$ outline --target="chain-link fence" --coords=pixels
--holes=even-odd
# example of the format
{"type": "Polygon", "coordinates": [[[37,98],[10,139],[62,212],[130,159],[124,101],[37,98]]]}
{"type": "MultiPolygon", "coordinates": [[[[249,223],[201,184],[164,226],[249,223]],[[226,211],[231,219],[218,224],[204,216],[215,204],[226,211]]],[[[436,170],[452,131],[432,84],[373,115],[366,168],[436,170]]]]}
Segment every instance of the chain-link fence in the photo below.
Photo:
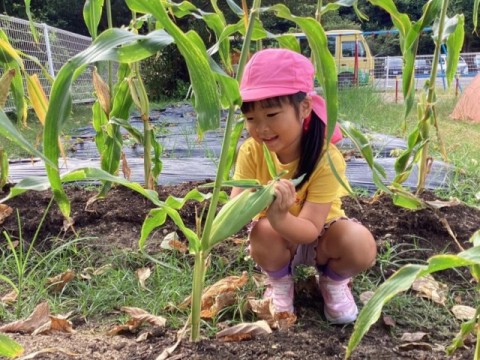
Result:
{"type": "MultiPolygon", "coordinates": [[[[374,86],[377,90],[388,92],[398,88],[400,93],[402,88],[403,60],[401,56],[392,56],[388,57],[374,57],[374,86]]],[[[478,74],[480,74],[480,53],[461,53],[459,59],[455,78],[450,88],[460,93],[473,79],[478,74]]],[[[433,55],[417,55],[414,68],[415,74],[415,87],[417,90],[423,88],[426,80],[430,78],[432,66],[433,55]]],[[[437,68],[436,85],[437,88],[446,90],[448,86],[446,76],[446,56],[442,54],[437,68]]]]}
{"type": "MultiPolygon", "coordinates": [[[[10,42],[14,48],[28,55],[36,58],[53,78],[56,75],[62,66],[73,56],[87,48],[91,43],[91,38],[62,30],[44,24],[34,23],[36,29],[39,37],[38,43],[36,43],[31,32],[29,22],[21,19],[0,15],[0,27],[6,34],[10,42]]],[[[93,101],[92,70],[90,66],[81,76],[79,76],[73,84],[72,94],[74,103],[93,101]]],[[[38,64],[27,58],[23,58],[26,72],[30,75],[37,74],[46,93],[49,94],[51,89],[51,83],[47,78],[38,64]]],[[[14,110],[14,105],[11,96],[8,100],[4,110],[8,112],[14,110]]]]}

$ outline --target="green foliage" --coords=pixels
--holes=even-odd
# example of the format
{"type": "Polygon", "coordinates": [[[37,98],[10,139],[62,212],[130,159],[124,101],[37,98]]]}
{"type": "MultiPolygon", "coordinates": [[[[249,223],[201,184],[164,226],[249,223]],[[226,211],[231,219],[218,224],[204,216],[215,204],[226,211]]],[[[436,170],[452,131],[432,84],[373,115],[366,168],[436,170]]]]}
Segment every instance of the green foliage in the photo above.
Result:
{"type": "Polygon", "coordinates": [[[4,356],[8,358],[15,358],[21,355],[24,351],[23,347],[15,341],[10,338],[6,335],[0,334],[0,356],[4,356]]]}
{"type": "MultiPolygon", "coordinates": [[[[376,290],[374,295],[366,304],[361,311],[355,324],[354,329],[349,341],[346,354],[346,358],[350,357],[351,353],[359,343],[361,339],[368,330],[380,317],[383,306],[397,294],[409,289],[415,280],[424,276],[438,271],[466,266],[480,266],[480,246],[477,245],[456,255],[437,255],[430,258],[427,265],[421,265],[409,264],[404,266],[388,279],[376,290]]],[[[475,321],[480,321],[480,319],[475,318],[475,321]]],[[[476,344],[478,348],[480,344],[476,344]]]]}
{"type": "Polygon", "coordinates": [[[150,57],[141,62],[141,71],[150,100],[155,101],[159,101],[163,99],[182,99],[186,97],[189,86],[189,80],[187,67],[175,45],[168,45],[163,51],[159,52],[156,56],[150,57]]]}

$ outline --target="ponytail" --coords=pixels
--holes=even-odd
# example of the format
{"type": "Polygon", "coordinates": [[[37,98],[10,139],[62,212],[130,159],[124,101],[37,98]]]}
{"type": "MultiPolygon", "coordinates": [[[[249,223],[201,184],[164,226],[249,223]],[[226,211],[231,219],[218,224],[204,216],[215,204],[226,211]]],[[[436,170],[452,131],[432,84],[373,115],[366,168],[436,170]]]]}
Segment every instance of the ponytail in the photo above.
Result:
{"type": "Polygon", "coordinates": [[[297,190],[301,188],[304,183],[308,181],[321,157],[325,141],[325,123],[319,118],[317,114],[312,111],[311,115],[312,117],[309,123],[307,130],[303,133],[301,141],[301,153],[298,166],[294,178],[305,174],[304,178],[296,187],[297,190]]]}

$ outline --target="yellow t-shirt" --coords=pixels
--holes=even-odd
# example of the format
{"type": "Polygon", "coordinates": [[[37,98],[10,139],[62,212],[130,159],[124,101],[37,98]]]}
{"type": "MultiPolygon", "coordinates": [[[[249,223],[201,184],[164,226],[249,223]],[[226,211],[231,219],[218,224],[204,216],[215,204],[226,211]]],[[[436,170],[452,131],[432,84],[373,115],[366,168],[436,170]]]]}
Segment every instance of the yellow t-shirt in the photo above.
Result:
{"type": "MultiPolygon", "coordinates": [[[[309,179],[297,192],[297,198],[294,205],[288,211],[296,216],[300,213],[302,207],[305,201],[316,203],[332,203],[330,211],[327,217],[326,222],[345,215],[341,207],[341,197],[348,193],[338,181],[335,176],[331,168],[326,155],[325,151],[309,179]]],[[[258,143],[252,138],[248,138],[240,147],[233,179],[237,180],[242,179],[257,179],[261,184],[266,184],[271,180],[263,153],[262,145],[258,143]]],[[[329,144],[328,151],[331,159],[337,172],[345,183],[348,184],[345,174],[346,165],[342,155],[335,145],[329,144]]],[[[288,164],[282,164],[278,159],[275,153],[271,152],[278,173],[284,170],[289,170],[284,178],[291,179],[295,172],[298,163],[298,159],[288,164]]]]}

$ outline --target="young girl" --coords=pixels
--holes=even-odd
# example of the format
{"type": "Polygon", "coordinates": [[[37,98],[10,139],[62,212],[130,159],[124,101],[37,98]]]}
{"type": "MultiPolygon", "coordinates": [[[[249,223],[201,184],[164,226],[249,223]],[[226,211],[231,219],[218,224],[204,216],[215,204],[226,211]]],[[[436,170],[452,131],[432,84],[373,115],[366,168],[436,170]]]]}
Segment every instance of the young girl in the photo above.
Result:
{"type": "MultiPolygon", "coordinates": [[[[331,144],[325,144],[326,112],[324,100],[315,93],[313,85],[314,69],[309,59],[293,51],[282,49],[266,49],[256,53],[247,64],[240,87],[243,103],[242,108],[250,138],[243,143],[239,150],[234,179],[257,179],[264,185],[271,180],[263,155],[262,143],[266,144],[274,159],[277,171],[288,170],[287,176],[276,184],[275,199],[266,212],[253,222],[249,237],[251,256],[268,276],[268,286],[264,297],[271,297],[276,312],[293,312],[294,284],[291,272],[297,264],[314,265],[320,273],[319,287],[324,300],[324,312],[328,321],[339,324],[350,323],[356,319],[358,311],[349,286],[350,278],[374,264],[376,253],[376,245],[372,235],[366,228],[353,219],[348,219],[341,207],[341,197],[347,193],[336,179],[326,157],[328,153],[336,169],[346,183],[345,164],[342,155],[333,143],[341,139],[340,129],[336,128],[331,144]],[[289,179],[305,174],[305,178],[296,188],[289,179]]],[[[243,189],[233,188],[231,197],[238,195],[243,189]]]]}

